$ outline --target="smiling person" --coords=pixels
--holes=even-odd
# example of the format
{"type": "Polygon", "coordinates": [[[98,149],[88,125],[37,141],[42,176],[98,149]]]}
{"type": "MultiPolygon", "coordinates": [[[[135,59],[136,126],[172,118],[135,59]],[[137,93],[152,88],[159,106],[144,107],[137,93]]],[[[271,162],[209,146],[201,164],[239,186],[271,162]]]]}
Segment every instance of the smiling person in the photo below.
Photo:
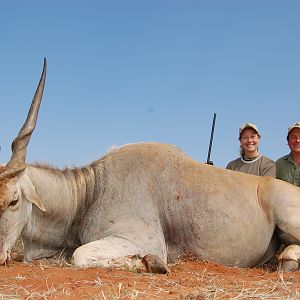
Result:
{"type": "Polygon", "coordinates": [[[239,131],[240,151],[240,157],[228,163],[226,167],[228,169],[242,172],[254,175],[261,176],[267,176],[276,177],[276,169],[274,161],[270,159],[259,153],[258,147],[260,142],[261,136],[258,129],[256,125],[252,123],[246,123],[240,127],[239,131]]]}
{"type": "Polygon", "coordinates": [[[300,121],[299,121],[289,127],[287,137],[288,145],[291,150],[289,154],[284,156],[280,158],[276,161],[276,178],[286,181],[297,186],[300,186],[300,121]]]}

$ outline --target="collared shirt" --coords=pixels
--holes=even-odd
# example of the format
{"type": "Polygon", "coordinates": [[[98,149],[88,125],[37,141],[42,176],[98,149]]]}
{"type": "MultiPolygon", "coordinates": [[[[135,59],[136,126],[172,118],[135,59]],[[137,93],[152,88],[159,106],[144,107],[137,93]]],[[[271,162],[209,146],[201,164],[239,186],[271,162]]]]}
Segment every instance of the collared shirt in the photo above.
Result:
{"type": "Polygon", "coordinates": [[[226,167],[228,169],[246,173],[259,176],[269,176],[274,177],[276,176],[276,172],[275,165],[274,161],[262,155],[259,155],[256,159],[248,161],[249,160],[245,160],[241,157],[237,159],[230,162],[226,167]]]}
{"type": "Polygon", "coordinates": [[[291,153],[287,155],[280,158],[276,161],[276,178],[280,179],[300,187],[300,164],[295,164],[292,154],[291,153]]]}

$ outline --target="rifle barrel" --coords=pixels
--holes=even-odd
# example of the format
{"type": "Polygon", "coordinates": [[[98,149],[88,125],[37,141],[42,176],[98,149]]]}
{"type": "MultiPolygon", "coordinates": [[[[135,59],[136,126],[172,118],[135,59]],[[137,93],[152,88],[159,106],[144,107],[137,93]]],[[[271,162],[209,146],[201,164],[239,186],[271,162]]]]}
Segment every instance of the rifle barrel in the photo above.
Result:
{"type": "Polygon", "coordinates": [[[211,152],[213,140],[215,125],[216,117],[216,113],[214,113],[213,118],[211,133],[209,145],[207,160],[207,164],[213,164],[212,161],[210,161],[211,152]]]}

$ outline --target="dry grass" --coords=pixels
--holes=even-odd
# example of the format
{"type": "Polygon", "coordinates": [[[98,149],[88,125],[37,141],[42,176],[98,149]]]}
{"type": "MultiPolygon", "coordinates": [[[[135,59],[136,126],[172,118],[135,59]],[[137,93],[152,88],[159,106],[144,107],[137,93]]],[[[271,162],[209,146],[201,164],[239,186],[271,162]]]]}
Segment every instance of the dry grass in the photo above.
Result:
{"type": "Polygon", "coordinates": [[[198,288],[198,291],[182,296],[181,299],[299,299],[300,295],[298,291],[293,290],[292,286],[288,287],[286,283],[283,283],[279,281],[264,280],[253,282],[250,286],[246,286],[242,283],[235,282],[230,285],[224,284],[217,280],[214,280],[208,284],[203,282],[204,286],[198,288]]]}
{"type": "MultiPolygon", "coordinates": [[[[276,265],[274,261],[270,262],[263,267],[264,275],[253,275],[253,269],[235,269],[225,268],[225,272],[218,272],[213,268],[203,266],[203,262],[193,260],[188,262],[184,260],[170,266],[171,275],[141,274],[126,272],[95,270],[92,276],[85,276],[84,270],[79,270],[72,266],[61,254],[52,259],[42,260],[32,269],[37,268],[45,275],[42,279],[37,277],[40,281],[38,285],[28,283],[29,278],[35,283],[35,275],[32,271],[25,275],[16,274],[12,284],[0,284],[0,299],[58,299],[62,298],[75,299],[116,299],[203,299],[288,299],[292,300],[300,298],[297,279],[291,275],[284,274],[276,271],[276,265]],[[67,280],[53,283],[53,274],[49,275],[55,269],[60,270],[69,270],[70,277],[75,272],[82,272],[83,276],[79,279],[75,277],[68,281],[67,280]],[[249,280],[250,274],[253,278],[249,280]]],[[[12,257],[19,261],[23,259],[23,245],[19,239],[12,252],[12,257]]]]}

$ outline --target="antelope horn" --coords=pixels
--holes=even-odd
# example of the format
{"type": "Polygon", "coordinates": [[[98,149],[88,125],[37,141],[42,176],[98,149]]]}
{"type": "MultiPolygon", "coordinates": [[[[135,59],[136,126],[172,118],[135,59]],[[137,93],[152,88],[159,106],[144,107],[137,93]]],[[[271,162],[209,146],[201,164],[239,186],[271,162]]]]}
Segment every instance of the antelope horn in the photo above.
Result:
{"type": "Polygon", "coordinates": [[[26,120],[18,134],[18,135],[14,140],[11,146],[12,148],[12,155],[10,160],[5,167],[5,171],[1,173],[0,178],[6,176],[3,173],[9,174],[21,172],[25,169],[26,151],[31,135],[35,128],[37,121],[38,113],[43,93],[45,83],[47,63],[46,58],[44,58],[44,62],[42,74],[37,88],[30,107],[26,120]]]}

